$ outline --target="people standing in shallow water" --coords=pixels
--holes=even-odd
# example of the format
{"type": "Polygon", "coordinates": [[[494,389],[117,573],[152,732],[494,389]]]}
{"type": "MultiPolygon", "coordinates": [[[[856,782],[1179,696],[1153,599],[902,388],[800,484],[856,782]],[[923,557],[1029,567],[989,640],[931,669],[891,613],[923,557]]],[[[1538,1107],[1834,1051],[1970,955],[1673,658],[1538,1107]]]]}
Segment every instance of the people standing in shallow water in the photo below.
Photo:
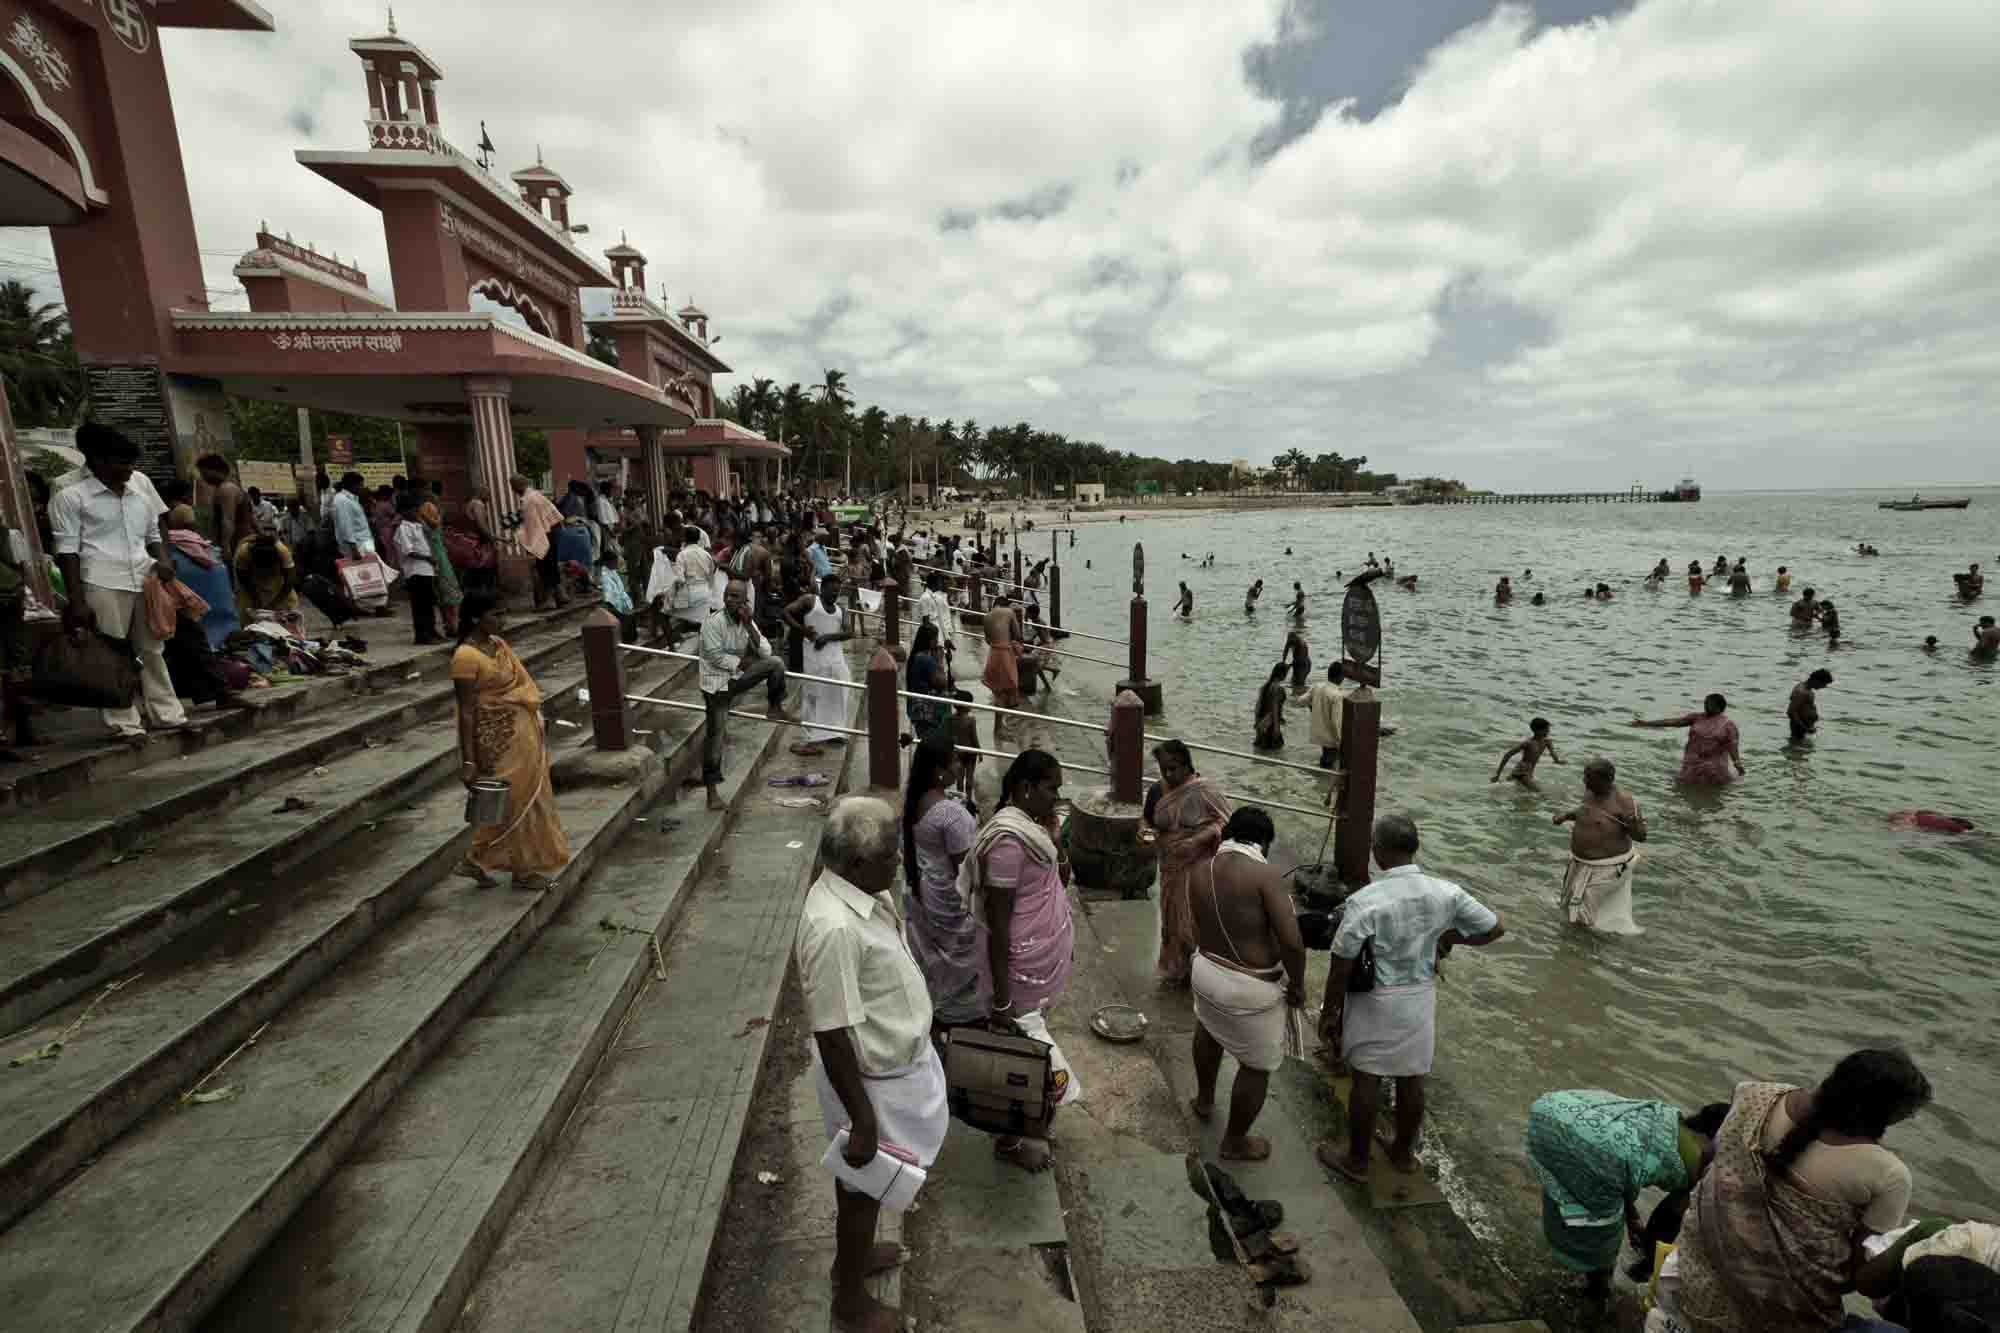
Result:
{"type": "Polygon", "coordinates": [[[1838,613],[1834,604],[1831,600],[1819,603],[1819,619],[1821,627],[1827,635],[1830,647],[1840,639],[1841,629],[1838,613]]]}
{"type": "Polygon", "coordinates": [[[1520,756],[1514,771],[1510,776],[1512,780],[1530,789],[1535,789],[1534,773],[1537,765],[1544,754],[1558,764],[1564,763],[1555,750],[1551,736],[1551,725],[1546,718],[1536,717],[1531,720],[1529,737],[1511,747],[1502,756],[1490,782],[1498,783],[1510,759],[1520,756]]]}
{"type": "Polygon", "coordinates": [[[1814,671],[1791,692],[1787,713],[1793,744],[1801,743],[1816,730],[1819,718],[1815,692],[1833,683],[1834,677],[1830,670],[1820,669],[1814,671]]]}
{"type": "Polygon", "coordinates": [[[1291,688],[1294,694],[1303,694],[1307,688],[1307,680],[1311,670],[1312,662],[1309,644],[1303,634],[1295,630],[1288,633],[1281,660],[1290,662],[1292,674],[1291,688]]]}
{"type": "Polygon", "coordinates": [[[1810,627],[1818,617],[1819,605],[1814,587],[1806,587],[1798,600],[1793,603],[1790,609],[1790,617],[1796,627],[1810,627]]]}
{"type": "Polygon", "coordinates": [[[1732,596],[1739,597],[1749,596],[1752,591],[1751,581],[1744,563],[1740,560],[1729,573],[1729,590],[1732,596]]]}
{"type": "Polygon", "coordinates": [[[1973,645],[1971,651],[1973,656],[1982,659],[1991,659],[2000,654],[2000,624],[1996,624],[1994,616],[1982,616],[1973,630],[1973,645]]]}
{"type": "Polygon", "coordinates": [[[1774,583],[1774,592],[1779,595],[1787,595],[1790,590],[1792,579],[1787,566],[1778,566],[1774,583]]]}
{"type": "Polygon", "coordinates": [[[1510,577],[1502,575],[1493,592],[1495,605],[1503,605],[1511,602],[1513,595],[1513,589],[1510,577]]]}
{"type": "Polygon", "coordinates": [[[1194,602],[1193,595],[1185,581],[1179,583],[1180,595],[1176,607],[1176,611],[1183,620],[1191,619],[1194,602]]]}
{"type": "Polygon", "coordinates": [[[1286,697],[1286,690],[1283,681],[1288,668],[1282,660],[1272,668],[1270,676],[1258,692],[1255,707],[1255,728],[1254,747],[1260,750],[1275,750],[1284,747],[1283,716],[1286,697]]]}
{"type": "Polygon", "coordinates": [[[1294,591],[1294,599],[1288,607],[1288,615],[1293,621],[1302,623],[1305,618],[1307,600],[1300,583],[1295,581],[1293,585],[1294,591]]]}
{"type": "Polygon", "coordinates": [[[1632,916],[1633,871],[1639,856],[1635,844],[1647,840],[1647,825],[1634,797],[1616,786],[1616,769],[1611,760],[1599,757],[1587,762],[1583,772],[1585,796],[1578,808],[1552,818],[1555,826],[1572,823],[1570,855],[1565,871],[1560,905],[1570,923],[1612,933],[1641,934],[1632,916]]]}
{"type": "Polygon", "coordinates": [[[1739,778],[1746,772],[1739,750],[1739,733],[1734,723],[1726,715],[1727,702],[1724,694],[1712,693],[1706,696],[1702,713],[1652,721],[1634,718],[1629,725],[1639,728],[1687,728],[1689,732],[1678,780],[1691,785],[1725,785],[1731,781],[1731,768],[1739,778]]]}
{"type": "Polygon", "coordinates": [[[1666,558],[1662,556],[1647,578],[1647,584],[1656,587],[1664,583],[1671,575],[1670,567],[1666,558]]]}
{"type": "Polygon", "coordinates": [[[1261,596],[1263,589],[1263,580],[1257,579],[1246,592],[1246,597],[1244,607],[1246,613],[1254,613],[1257,601],[1261,596]]]}
{"type": "Polygon", "coordinates": [[[1705,582],[1699,561],[1690,562],[1687,575],[1688,587],[1690,594],[1697,594],[1702,592],[1705,582]]]}

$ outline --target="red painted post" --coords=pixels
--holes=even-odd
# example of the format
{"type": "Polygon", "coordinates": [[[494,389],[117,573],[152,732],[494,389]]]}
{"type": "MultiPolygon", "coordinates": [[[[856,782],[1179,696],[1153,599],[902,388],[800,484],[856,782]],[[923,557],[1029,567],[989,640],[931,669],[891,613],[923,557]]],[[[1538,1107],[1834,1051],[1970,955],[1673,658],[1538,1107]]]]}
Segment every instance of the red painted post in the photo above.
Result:
{"type": "Polygon", "coordinates": [[[866,670],[866,708],[869,754],[869,783],[872,788],[892,792],[901,788],[899,736],[901,717],[897,696],[898,672],[896,663],[885,647],[878,647],[866,670]]]}
{"type": "Polygon", "coordinates": [[[900,639],[900,587],[895,579],[886,579],[879,585],[882,595],[882,642],[887,645],[896,645],[900,639]]]}
{"type": "Polygon", "coordinates": [[[1147,640],[1147,604],[1143,595],[1135,595],[1131,600],[1128,633],[1128,679],[1135,682],[1142,682],[1148,679],[1146,672],[1147,640]]]}
{"type": "Polygon", "coordinates": [[[1125,804],[1138,804],[1142,798],[1144,705],[1139,696],[1129,689],[1119,693],[1113,704],[1111,722],[1111,757],[1113,776],[1112,799],[1125,804]]]}
{"type": "Polygon", "coordinates": [[[1345,780],[1339,800],[1336,830],[1336,862],[1342,883],[1352,890],[1367,884],[1375,811],[1380,705],[1365,688],[1344,700],[1341,753],[1345,780]]]}
{"type": "Polygon", "coordinates": [[[600,607],[590,613],[581,628],[583,653],[595,745],[598,750],[624,750],[631,747],[632,740],[619,619],[606,608],[600,607]]]}

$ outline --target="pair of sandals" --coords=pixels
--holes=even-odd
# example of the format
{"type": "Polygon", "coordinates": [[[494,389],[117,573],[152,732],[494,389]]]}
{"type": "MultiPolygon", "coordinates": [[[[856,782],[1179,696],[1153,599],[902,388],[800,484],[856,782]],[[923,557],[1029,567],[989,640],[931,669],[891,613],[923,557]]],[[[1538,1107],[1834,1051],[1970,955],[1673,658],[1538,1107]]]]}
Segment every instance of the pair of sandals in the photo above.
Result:
{"type": "MultiPolygon", "coordinates": [[[[454,870],[454,875],[472,880],[477,888],[487,890],[498,886],[499,880],[484,868],[463,860],[454,870]]],[[[523,874],[517,873],[512,876],[512,886],[517,889],[539,892],[548,889],[553,883],[553,876],[536,873],[523,874]]]]}

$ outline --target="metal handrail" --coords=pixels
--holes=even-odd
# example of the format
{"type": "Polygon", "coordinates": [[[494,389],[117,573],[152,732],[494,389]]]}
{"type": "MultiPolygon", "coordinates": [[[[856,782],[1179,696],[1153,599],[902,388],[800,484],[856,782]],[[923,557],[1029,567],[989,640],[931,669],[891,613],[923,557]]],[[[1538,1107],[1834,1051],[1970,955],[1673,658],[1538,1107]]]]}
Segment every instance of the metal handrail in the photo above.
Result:
{"type": "MultiPolygon", "coordinates": [[[[1065,634],[1124,646],[1128,646],[1127,640],[1104,636],[1058,626],[1050,626],[1065,634]]],[[[992,585],[1028,591],[1041,592],[1045,589],[1036,589],[1011,581],[980,578],[980,582],[992,585]]],[[[975,577],[949,568],[913,562],[911,567],[945,573],[953,577],[975,577]]]]}
{"type": "MultiPolygon", "coordinates": [[[[786,726],[801,727],[809,726],[816,731],[831,731],[866,739],[868,735],[866,731],[833,724],[809,723],[732,709],[728,711],[728,716],[786,726]]],[[[627,695],[626,700],[705,714],[707,710],[705,706],[647,696],[627,695]]]]}
{"type": "Polygon", "coordinates": [[[1104,729],[1100,726],[1045,714],[1028,712],[972,701],[962,701],[946,696],[909,691],[898,689],[897,698],[921,700],[932,703],[945,702],[953,706],[1060,725],[1093,732],[1101,736],[1104,729]]]}
{"type": "MultiPolygon", "coordinates": [[[[1023,644],[1031,651],[1073,658],[1124,670],[1129,664],[1050,647],[1023,644]]],[[[983,643],[987,640],[983,634],[954,627],[951,632],[983,643]]],[[[851,613],[861,616],[872,616],[886,621],[886,614],[856,607],[849,608],[851,613]]],[[[1052,631],[1054,627],[1041,626],[1052,631]]]]}
{"type": "MultiPolygon", "coordinates": [[[[787,681],[800,680],[829,685],[859,691],[865,691],[865,684],[808,674],[802,671],[794,672],[787,669],[786,674],[787,681]]],[[[625,649],[666,657],[699,662],[700,658],[696,655],[624,644],[625,649]]]]}
{"type": "Polygon", "coordinates": [[[1189,749],[1222,755],[1268,765],[1289,768],[1322,777],[1335,771],[1252,753],[1233,750],[1227,748],[1145,733],[1141,739],[1156,744],[1163,744],[1170,740],[1178,740],[1189,749]]]}
{"type": "Polygon", "coordinates": [[[1252,804],[1261,808],[1281,810],[1317,818],[1334,818],[1337,812],[1329,808],[1314,809],[1296,806],[1271,800],[1260,796],[1232,791],[1222,790],[1220,794],[1231,800],[1252,804]]]}

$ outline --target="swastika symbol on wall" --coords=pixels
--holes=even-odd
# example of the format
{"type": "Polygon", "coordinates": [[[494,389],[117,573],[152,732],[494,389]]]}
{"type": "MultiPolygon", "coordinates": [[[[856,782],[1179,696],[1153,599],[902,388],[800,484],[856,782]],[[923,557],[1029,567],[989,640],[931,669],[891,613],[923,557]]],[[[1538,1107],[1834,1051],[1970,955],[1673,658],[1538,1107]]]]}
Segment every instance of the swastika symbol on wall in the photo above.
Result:
{"type": "Polygon", "coordinates": [[[112,33],[129,49],[136,54],[145,54],[150,48],[151,32],[144,13],[139,6],[139,0],[100,0],[112,33]]]}

